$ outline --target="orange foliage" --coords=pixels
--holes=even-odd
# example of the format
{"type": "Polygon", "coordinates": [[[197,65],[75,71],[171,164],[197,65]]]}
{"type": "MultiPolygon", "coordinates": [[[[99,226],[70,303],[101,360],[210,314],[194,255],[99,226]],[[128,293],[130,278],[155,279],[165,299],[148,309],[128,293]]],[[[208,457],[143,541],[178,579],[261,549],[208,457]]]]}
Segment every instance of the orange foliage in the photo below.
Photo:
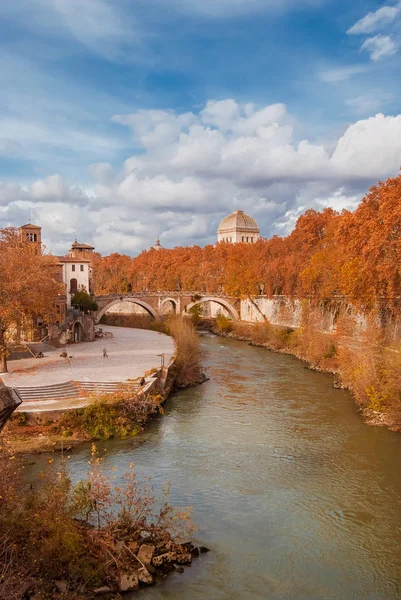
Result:
{"type": "Polygon", "coordinates": [[[275,237],[252,244],[232,244],[222,243],[202,248],[197,246],[145,251],[133,259],[116,254],[103,258],[99,257],[96,270],[96,294],[131,291],[171,291],[222,292],[239,297],[263,294],[268,295],[309,296],[319,299],[340,295],[350,296],[354,304],[370,307],[381,297],[391,298],[401,295],[400,257],[401,245],[401,175],[373,186],[354,213],[347,211],[338,213],[329,208],[322,211],[308,210],[298,220],[292,233],[285,238],[275,237]]]}

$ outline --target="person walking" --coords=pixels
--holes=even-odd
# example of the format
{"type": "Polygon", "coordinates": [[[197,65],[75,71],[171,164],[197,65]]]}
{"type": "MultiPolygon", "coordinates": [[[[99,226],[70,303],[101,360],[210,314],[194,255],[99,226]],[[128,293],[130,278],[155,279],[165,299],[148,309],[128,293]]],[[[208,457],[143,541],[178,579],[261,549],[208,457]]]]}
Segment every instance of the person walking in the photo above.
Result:
{"type": "Polygon", "coordinates": [[[108,356],[107,349],[105,348],[103,348],[103,358],[108,358],[108,356]]]}

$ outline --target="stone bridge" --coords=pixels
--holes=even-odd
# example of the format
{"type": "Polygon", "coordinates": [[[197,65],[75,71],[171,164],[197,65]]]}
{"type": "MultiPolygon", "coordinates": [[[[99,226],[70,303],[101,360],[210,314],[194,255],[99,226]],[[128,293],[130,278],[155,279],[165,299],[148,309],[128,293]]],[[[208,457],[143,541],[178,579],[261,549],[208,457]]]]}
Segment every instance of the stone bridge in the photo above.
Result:
{"type": "Polygon", "coordinates": [[[99,322],[103,315],[115,305],[121,302],[131,302],[143,308],[156,320],[160,319],[162,315],[174,313],[175,314],[187,314],[194,306],[212,302],[219,305],[227,311],[233,320],[240,320],[240,299],[222,294],[201,294],[198,292],[132,292],[127,294],[116,294],[104,296],[97,296],[96,301],[99,307],[96,317],[96,322],[99,322]]]}

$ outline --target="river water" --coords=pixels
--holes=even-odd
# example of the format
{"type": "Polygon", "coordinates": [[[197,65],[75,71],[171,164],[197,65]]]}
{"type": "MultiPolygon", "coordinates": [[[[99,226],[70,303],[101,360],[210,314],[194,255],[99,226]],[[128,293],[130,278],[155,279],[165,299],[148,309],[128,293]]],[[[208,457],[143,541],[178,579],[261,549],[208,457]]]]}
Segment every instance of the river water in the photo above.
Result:
{"type": "MultiPolygon", "coordinates": [[[[214,337],[203,337],[209,381],[204,385],[177,393],[165,405],[165,415],[153,421],[144,433],[134,439],[107,443],[107,464],[123,470],[134,460],[139,476],[151,476],[156,489],[171,480],[173,503],[184,506],[192,505],[198,530],[197,540],[211,548],[211,552],[200,557],[182,574],[173,574],[163,583],[134,594],[141,600],[205,600],[267,599],[276,600],[320,600],[324,599],[391,600],[401,598],[401,435],[363,424],[350,397],[344,391],[333,389],[331,376],[310,372],[296,359],[249,346],[245,343],[214,337]]],[[[87,469],[89,448],[85,446],[71,454],[70,463],[74,478],[81,478],[87,469]]]]}

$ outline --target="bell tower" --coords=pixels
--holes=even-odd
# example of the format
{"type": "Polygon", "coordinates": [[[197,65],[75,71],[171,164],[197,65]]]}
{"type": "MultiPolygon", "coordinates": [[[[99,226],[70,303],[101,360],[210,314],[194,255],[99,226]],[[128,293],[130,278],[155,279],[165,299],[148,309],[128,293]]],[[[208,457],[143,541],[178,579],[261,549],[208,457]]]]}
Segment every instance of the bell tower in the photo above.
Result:
{"type": "Polygon", "coordinates": [[[35,244],[37,248],[38,253],[41,253],[42,240],[41,239],[41,227],[29,223],[25,225],[18,228],[19,235],[21,240],[30,243],[35,244]]]}

